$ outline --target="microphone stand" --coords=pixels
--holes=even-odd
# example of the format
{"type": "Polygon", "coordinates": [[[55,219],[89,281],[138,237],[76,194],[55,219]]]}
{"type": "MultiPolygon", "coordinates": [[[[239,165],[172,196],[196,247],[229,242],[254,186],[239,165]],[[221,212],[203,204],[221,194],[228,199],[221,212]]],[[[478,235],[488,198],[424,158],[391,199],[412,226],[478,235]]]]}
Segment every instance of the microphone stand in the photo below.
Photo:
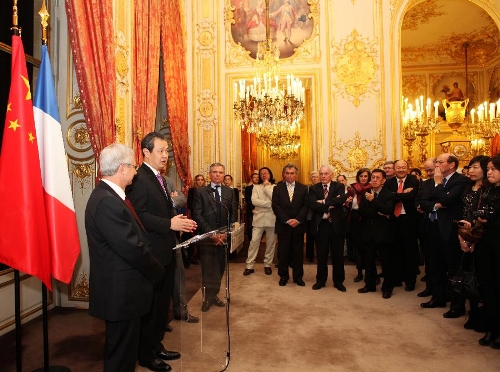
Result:
{"type": "MultiPolygon", "coordinates": [[[[229,247],[228,240],[230,237],[230,219],[231,215],[227,206],[221,201],[216,200],[212,192],[218,192],[217,189],[212,189],[211,187],[211,191],[207,190],[212,199],[226,209],[227,213],[226,235],[226,239],[224,245],[225,252],[224,253],[225,258],[226,276],[226,320],[227,342],[226,359],[226,363],[224,367],[220,372],[224,372],[229,367],[230,359],[230,328],[229,324],[230,304],[230,292],[229,287],[230,283],[229,272],[229,262],[228,258],[229,254],[229,247]]],[[[221,196],[220,194],[221,200],[227,200],[232,202],[233,201],[221,196]]],[[[222,187],[221,189],[221,195],[222,193],[222,187]]]]}

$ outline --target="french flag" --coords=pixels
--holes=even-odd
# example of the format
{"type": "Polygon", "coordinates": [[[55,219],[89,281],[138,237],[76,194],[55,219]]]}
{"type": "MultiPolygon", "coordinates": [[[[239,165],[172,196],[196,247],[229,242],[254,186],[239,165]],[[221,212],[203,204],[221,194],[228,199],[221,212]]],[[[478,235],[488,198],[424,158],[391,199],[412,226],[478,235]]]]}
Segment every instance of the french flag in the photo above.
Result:
{"type": "Polygon", "coordinates": [[[36,131],[38,139],[38,147],[43,188],[50,247],[51,274],[54,278],[67,284],[71,281],[75,264],[80,252],[80,244],[75,211],[63,140],[52,72],[47,46],[42,44],[41,51],[41,64],[34,99],[34,114],[36,131]]]}

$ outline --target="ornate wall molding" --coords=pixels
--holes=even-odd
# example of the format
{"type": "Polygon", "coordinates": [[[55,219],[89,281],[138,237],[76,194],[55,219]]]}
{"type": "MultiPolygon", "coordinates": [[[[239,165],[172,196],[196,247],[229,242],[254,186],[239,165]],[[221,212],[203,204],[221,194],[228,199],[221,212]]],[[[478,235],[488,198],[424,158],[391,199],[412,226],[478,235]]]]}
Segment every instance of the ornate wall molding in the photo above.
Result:
{"type": "Polygon", "coordinates": [[[333,65],[332,72],[332,85],[334,91],[350,101],[358,108],[362,99],[372,94],[378,90],[379,83],[377,77],[379,71],[377,46],[379,42],[375,39],[371,41],[367,38],[362,38],[358,32],[354,29],[348,37],[339,43],[331,42],[331,49],[333,65]]]}
{"type": "Polygon", "coordinates": [[[369,139],[362,139],[360,133],[356,131],[354,138],[346,140],[337,139],[334,143],[332,149],[332,156],[329,157],[329,164],[333,166],[336,174],[343,173],[347,173],[349,177],[355,177],[356,172],[361,168],[366,167],[373,169],[381,166],[386,160],[383,149],[383,146],[380,140],[375,138],[369,139]]]}

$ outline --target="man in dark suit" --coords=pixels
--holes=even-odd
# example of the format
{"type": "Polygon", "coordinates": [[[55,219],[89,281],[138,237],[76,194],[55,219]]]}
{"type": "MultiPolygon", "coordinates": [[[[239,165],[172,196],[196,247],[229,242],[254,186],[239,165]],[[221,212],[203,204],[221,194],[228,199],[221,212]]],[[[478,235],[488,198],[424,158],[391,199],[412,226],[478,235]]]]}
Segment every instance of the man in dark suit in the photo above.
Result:
{"type": "Polygon", "coordinates": [[[127,372],[135,371],[139,339],[141,316],[148,312],[153,298],[153,285],[164,276],[164,268],[150,252],[150,241],[131,205],[127,205],[124,189],[132,180],[136,173],[136,168],[133,150],[125,145],[113,144],[102,150],[99,162],[102,179],[93,191],[88,201],[85,213],[85,224],[88,242],[90,259],[90,291],[89,314],[105,320],[106,334],[104,357],[104,372],[122,371],[127,372]]]}
{"type": "Polygon", "coordinates": [[[309,187],[309,206],[313,213],[311,220],[311,233],[315,235],[317,251],[317,269],[316,282],[311,289],[317,290],[325,286],[328,275],[328,268],[327,264],[329,252],[331,253],[332,261],[332,275],[334,287],[340,291],[345,293],[346,289],[343,283],[345,279],[345,275],[343,255],[344,251],[344,238],[347,228],[347,217],[343,212],[343,205],[346,201],[347,197],[344,184],[332,181],[333,173],[332,167],[328,165],[322,165],[319,171],[320,182],[309,187]]]}
{"type": "MultiPolygon", "coordinates": [[[[225,167],[219,163],[214,163],[210,166],[209,175],[211,181],[209,185],[196,189],[194,195],[192,216],[198,225],[198,234],[202,234],[225,227],[229,224],[236,222],[238,215],[238,201],[235,196],[233,189],[222,184],[225,172],[225,167]]],[[[213,305],[224,308],[225,304],[218,297],[220,290],[221,280],[225,270],[226,252],[224,244],[227,238],[226,234],[217,234],[212,237],[212,244],[199,244],[199,251],[201,260],[202,278],[202,285],[205,289],[205,295],[202,307],[202,312],[208,312],[213,305]]]]}
{"type": "Polygon", "coordinates": [[[391,222],[394,239],[394,245],[396,256],[394,259],[396,266],[396,280],[397,284],[405,282],[405,291],[411,291],[415,290],[416,280],[419,263],[419,252],[417,238],[417,231],[418,213],[415,205],[415,201],[419,188],[419,182],[417,178],[408,174],[408,163],[404,160],[399,160],[395,162],[395,177],[388,179],[383,186],[395,194],[395,208],[391,216],[391,222]]]}
{"type": "Polygon", "coordinates": [[[284,287],[289,279],[289,257],[292,256],[292,271],[293,281],[300,286],[305,286],[303,279],[303,261],[304,257],[303,250],[303,239],[308,210],[308,191],[307,186],[296,181],[298,173],[298,168],[292,164],[286,164],[283,169],[284,181],[277,184],[273,190],[272,203],[272,208],[276,218],[275,231],[278,237],[278,273],[280,277],[279,285],[284,287]]]}
{"type": "MultiPolygon", "coordinates": [[[[458,238],[457,225],[452,221],[461,219],[463,212],[462,195],[470,180],[466,177],[456,172],[459,162],[454,155],[447,153],[437,156],[436,165],[434,176],[434,188],[422,195],[421,207],[428,215],[430,222],[428,228],[427,239],[429,259],[429,271],[428,278],[431,282],[433,293],[430,301],[420,304],[424,308],[446,307],[446,288],[448,275],[452,275],[460,267],[461,251],[458,238]]],[[[459,295],[453,295],[449,311],[442,315],[446,318],[456,318],[465,314],[465,299],[459,295]]]]}
{"type": "Polygon", "coordinates": [[[153,132],[146,135],[141,142],[141,147],[144,158],[142,166],[138,169],[137,176],[127,190],[127,194],[152,242],[151,249],[152,253],[165,268],[165,274],[161,281],[156,285],[152,304],[149,313],[142,317],[139,345],[139,364],[154,371],[167,371],[172,368],[162,360],[172,360],[180,358],[180,353],[166,350],[163,346],[162,342],[167,324],[167,317],[173,289],[176,260],[174,256],[173,248],[177,242],[176,231],[191,232],[196,229],[196,223],[181,214],[177,215],[167,187],[160,171],[165,168],[168,158],[168,144],[163,135],[157,132],[153,132]]]}
{"type": "Polygon", "coordinates": [[[382,297],[387,300],[392,296],[392,292],[394,287],[394,277],[395,273],[394,264],[394,256],[393,236],[391,226],[390,217],[394,210],[394,194],[385,187],[386,178],[385,171],[378,169],[374,169],[371,175],[371,183],[373,188],[362,196],[359,211],[361,218],[361,235],[360,239],[363,245],[364,253],[364,267],[366,268],[365,287],[358,289],[359,293],[376,292],[376,262],[377,252],[379,252],[384,274],[384,280],[382,284],[382,297]]]}

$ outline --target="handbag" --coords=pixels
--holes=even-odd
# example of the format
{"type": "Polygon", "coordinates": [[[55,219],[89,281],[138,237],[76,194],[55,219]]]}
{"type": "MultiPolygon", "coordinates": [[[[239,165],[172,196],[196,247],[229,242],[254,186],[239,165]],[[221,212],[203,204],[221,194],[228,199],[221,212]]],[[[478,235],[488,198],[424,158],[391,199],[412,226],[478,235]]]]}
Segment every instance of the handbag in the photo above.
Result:
{"type": "Polygon", "coordinates": [[[464,253],[462,257],[460,268],[448,279],[449,284],[450,294],[455,294],[462,295],[463,297],[472,301],[480,301],[479,284],[476,277],[475,272],[475,267],[474,256],[472,256],[472,266],[471,270],[464,270],[463,265],[464,256],[468,253],[464,253]]]}

